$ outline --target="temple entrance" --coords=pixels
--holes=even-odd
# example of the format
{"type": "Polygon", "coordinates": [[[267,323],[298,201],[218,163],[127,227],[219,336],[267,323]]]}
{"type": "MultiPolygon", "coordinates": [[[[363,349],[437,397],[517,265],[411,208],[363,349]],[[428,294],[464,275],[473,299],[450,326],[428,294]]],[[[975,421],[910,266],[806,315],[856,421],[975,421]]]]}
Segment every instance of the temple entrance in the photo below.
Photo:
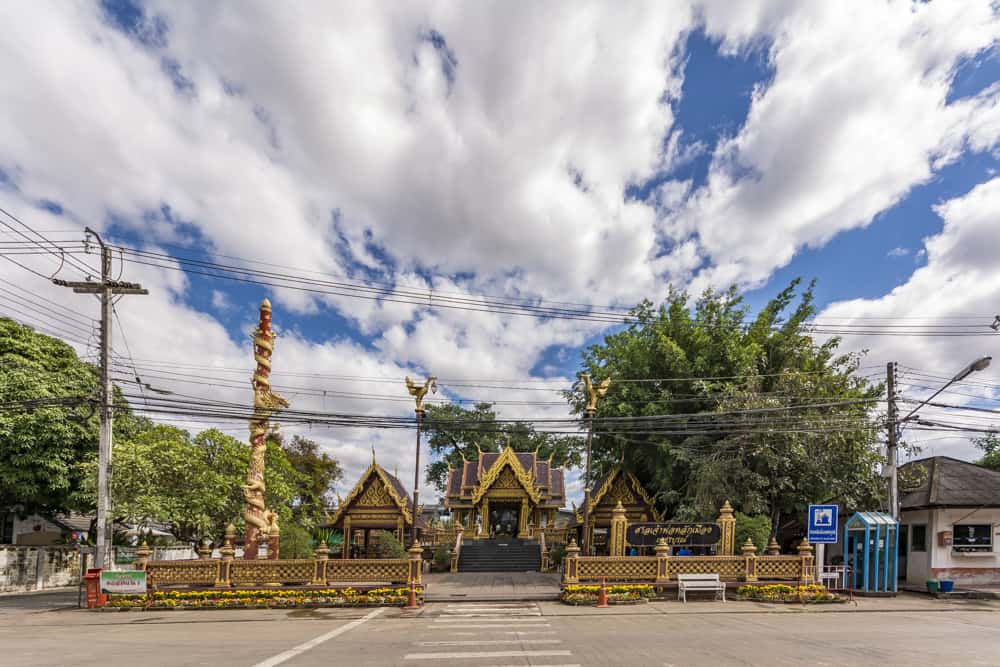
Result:
{"type": "Polygon", "coordinates": [[[492,502],[490,506],[490,514],[489,519],[490,533],[495,537],[506,537],[513,538],[517,537],[519,525],[520,503],[514,503],[492,502]]]}

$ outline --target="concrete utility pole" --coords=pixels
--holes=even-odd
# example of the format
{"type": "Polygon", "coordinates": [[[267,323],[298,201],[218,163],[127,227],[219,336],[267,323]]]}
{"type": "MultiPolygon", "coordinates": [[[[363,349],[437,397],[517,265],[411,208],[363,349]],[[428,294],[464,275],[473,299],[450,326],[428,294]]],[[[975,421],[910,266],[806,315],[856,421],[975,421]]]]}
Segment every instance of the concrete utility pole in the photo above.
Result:
{"type": "Polygon", "coordinates": [[[896,374],[896,362],[889,362],[886,369],[888,406],[887,410],[888,432],[886,456],[886,475],[889,481],[889,497],[890,513],[893,518],[898,520],[899,513],[897,468],[898,426],[895,386],[896,374]]]}
{"type": "Polygon", "coordinates": [[[59,286],[72,288],[75,293],[100,295],[101,304],[100,379],[100,425],[97,518],[96,524],[97,540],[95,566],[103,568],[111,568],[112,523],[108,520],[111,513],[111,475],[113,427],[113,386],[111,378],[113,295],[145,295],[149,293],[138,284],[111,280],[112,258],[111,251],[96,232],[88,227],[84,231],[96,239],[101,247],[101,282],[75,282],[53,279],[53,283],[59,286]]]}
{"type": "Polygon", "coordinates": [[[596,412],[598,400],[606,395],[611,382],[611,378],[607,378],[598,385],[593,385],[590,374],[580,374],[579,376],[583,383],[588,402],[585,407],[588,424],[585,479],[585,491],[583,515],[582,553],[586,556],[593,555],[590,532],[590,495],[592,482],[591,477],[591,460],[594,416],[596,412]]]}

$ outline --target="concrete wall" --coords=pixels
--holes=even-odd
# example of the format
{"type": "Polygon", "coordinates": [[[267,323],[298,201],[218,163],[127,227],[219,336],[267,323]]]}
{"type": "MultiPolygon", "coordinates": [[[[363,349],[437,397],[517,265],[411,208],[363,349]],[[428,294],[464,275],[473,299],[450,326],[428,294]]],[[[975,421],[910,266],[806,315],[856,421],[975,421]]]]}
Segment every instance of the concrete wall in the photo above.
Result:
{"type": "Polygon", "coordinates": [[[0,592],[15,592],[37,590],[78,584],[80,576],[80,556],[76,549],[69,547],[44,547],[0,546],[0,592]]]}
{"type": "MultiPolygon", "coordinates": [[[[1000,584],[1000,509],[994,508],[981,509],[960,508],[956,509],[942,509],[902,512],[902,523],[908,525],[927,524],[928,551],[924,554],[910,552],[907,570],[907,584],[923,585],[928,578],[954,580],[958,585],[1000,584]],[[956,552],[949,546],[938,546],[938,534],[942,531],[953,531],[955,523],[966,524],[991,524],[993,528],[993,552],[964,553],[956,552]]],[[[910,537],[912,541],[912,527],[910,537]]]]}

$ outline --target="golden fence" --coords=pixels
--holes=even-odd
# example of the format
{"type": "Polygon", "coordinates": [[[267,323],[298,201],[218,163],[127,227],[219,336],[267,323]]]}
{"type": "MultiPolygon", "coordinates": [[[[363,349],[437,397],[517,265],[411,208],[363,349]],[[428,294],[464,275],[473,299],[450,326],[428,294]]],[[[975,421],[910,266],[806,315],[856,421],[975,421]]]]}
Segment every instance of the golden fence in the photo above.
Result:
{"type": "Polygon", "coordinates": [[[229,557],[183,561],[148,561],[148,552],[135,563],[135,567],[148,573],[153,588],[178,586],[199,587],[207,586],[224,587],[259,585],[322,585],[348,583],[393,584],[421,584],[421,548],[416,546],[409,549],[409,558],[389,559],[328,559],[326,550],[318,550],[315,559],[265,559],[245,560],[229,557]]]}
{"type": "Polygon", "coordinates": [[[580,557],[578,547],[572,542],[564,560],[562,584],[571,584],[600,581],[642,583],[665,585],[682,574],[718,574],[722,581],[791,580],[803,582],[811,578],[813,568],[811,548],[803,547],[798,555],[758,556],[751,551],[738,556],[669,556],[667,547],[658,548],[657,557],[580,557]]]}
{"type": "Polygon", "coordinates": [[[657,574],[657,558],[653,557],[588,557],[586,558],[578,558],[578,580],[583,581],[595,581],[605,578],[612,581],[655,581],[657,574]]]}

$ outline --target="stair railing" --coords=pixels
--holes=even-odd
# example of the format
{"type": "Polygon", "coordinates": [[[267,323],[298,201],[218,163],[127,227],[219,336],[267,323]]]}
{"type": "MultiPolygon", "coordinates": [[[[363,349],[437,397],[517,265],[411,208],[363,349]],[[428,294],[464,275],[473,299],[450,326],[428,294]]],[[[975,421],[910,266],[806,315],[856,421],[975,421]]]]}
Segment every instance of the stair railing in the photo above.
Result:
{"type": "Polygon", "coordinates": [[[540,562],[540,566],[541,572],[546,572],[549,570],[548,555],[546,544],[545,531],[541,529],[539,536],[540,562]]]}

